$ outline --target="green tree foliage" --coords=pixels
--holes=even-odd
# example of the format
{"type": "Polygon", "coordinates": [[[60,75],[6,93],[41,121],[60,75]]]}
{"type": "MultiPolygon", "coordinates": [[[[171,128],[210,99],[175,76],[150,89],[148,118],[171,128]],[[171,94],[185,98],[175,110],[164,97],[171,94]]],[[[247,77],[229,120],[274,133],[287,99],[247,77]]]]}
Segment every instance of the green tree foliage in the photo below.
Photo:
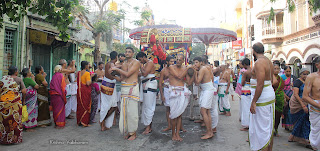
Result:
{"type": "Polygon", "coordinates": [[[136,53],[137,52],[140,50],[137,48],[132,44],[118,43],[113,43],[113,44],[112,48],[113,46],[113,51],[115,51],[119,53],[125,53],[125,49],[128,47],[132,47],[136,53]]]}
{"type": "Polygon", "coordinates": [[[136,6],[136,7],[133,8],[136,13],[140,14],[141,19],[139,20],[134,20],[133,23],[134,25],[139,26],[143,26],[144,24],[144,22],[148,22],[152,14],[151,11],[146,10],[144,11],[140,11],[140,8],[136,6]]]}
{"type": "MultiPolygon", "coordinates": [[[[80,19],[81,25],[93,33],[93,35],[95,42],[95,62],[99,62],[101,60],[100,43],[101,37],[103,33],[107,38],[106,37],[107,48],[111,47],[113,38],[113,33],[112,35],[113,30],[122,29],[120,26],[120,22],[125,18],[126,11],[122,9],[120,9],[116,12],[115,12],[111,10],[104,10],[105,7],[110,0],[104,0],[100,2],[99,0],[94,0],[93,6],[94,5],[98,6],[99,10],[98,15],[95,16],[95,19],[91,20],[88,18],[89,12],[86,7],[82,6],[81,3],[85,3],[82,0],[79,5],[76,6],[73,13],[76,17],[80,19]]],[[[126,30],[128,29],[124,29],[122,30],[126,30]]]]}
{"type": "Polygon", "coordinates": [[[310,0],[308,1],[311,12],[310,11],[311,15],[313,13],[316,13],[319,9],[320,11],[320,1],[318,0],[310,0]]]}
{"type": "Polygon", "coordinates": [[[196,57],[200,56],[205,55],[205,45],[202,43],[193,43],[192,46],[192,51],[189,53],[191,53],[190,58],[190,60],[192,60],[196,57]]]}
{"type": "Polygon", "coordinates": [[[50,23],[54,26],[58,27],[59,32],[60,30],[60,34],[59,36],[62,40],[67,41],[70,37],[71,36],[67,33],[68,27],[68,25],[72,23],[73,19],[72,15],[71,14],[73,7],[78,4],[78,0],[1,0],[0,3],[0,28],[2,28],[3,27],[4,15],[8,16],[10,21],[16,22],[20,21],[23,16],[27,15],[27,11],[29,11],[34,14],[39,14],[37,15],[45,16],[45,20],[50,23]]]}
{"type": "Polygon", "coordinates": [[[116,13],[115,13],[112,11],[107,11],[104,19],[98,20],[93,24],[94,28],[94,32],[96,33],[103,32],[111,32],[112,29],[120,29],[120,23],[124,18],[123,10],[120,10],[116,13]]]}
{"type": "MultiPolygon", "coordinates": [[[[320,11],[320,0],[308,0],[310,12],[311,16],[313,14],[311,13],[316,13],[319,9],[320,11]]],[[[294,11],[296,7],[295,3],[297,3],[297,0],[287,0],[287,8],[289,12],[293,12],[294,11]]],[[[270,21],[274,19],[274,15],[275,15],[273,7],[271,7],[270,12],[269,18],[268,19],[268,23],[270,23],[270,21]]],[[[271,3],[273,3],[278,0],[270,0],[271,3]]]]}

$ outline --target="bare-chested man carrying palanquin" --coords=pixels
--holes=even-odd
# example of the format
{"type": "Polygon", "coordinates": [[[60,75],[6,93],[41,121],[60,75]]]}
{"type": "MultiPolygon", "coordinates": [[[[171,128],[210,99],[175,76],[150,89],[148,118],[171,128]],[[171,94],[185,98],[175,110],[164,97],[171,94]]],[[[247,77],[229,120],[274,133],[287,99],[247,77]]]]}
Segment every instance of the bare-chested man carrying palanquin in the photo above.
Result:
{"type": "Polygon", "coordinates": [[[250,150],[265,150],[272,151],[273,137],[274,124],[275,104],[275,95],[274,90],[272,86],[273,70],[273,64],[268,58],[264,56],[264,47],[261,43],[257,43],[253,45],[253,54],[255,62],[254,66],[252,70],[252,79],[250,80],[251,88],[251,95],[252,101],[250,109],[251,115],[250,113],[249,126],[249,132],[250,150]]]}
{"type": "Polygon", "coordinates": [[[126,60],[122,66],[121,69],[117,68],[112,68],[112,70],[120,73],[121,75],[121,79],[125,79],[122,81],[121,88],[121,107],[119,123],[119,127],[121,134],[125,134],[125,138],[129,140],[133,140],[136,139],[136,131],[138,127],[139,116],[138,115],[139,90],[138,78],[140,65],[139,61],[133,58],[134,54],[134,52],[133,48],[129,47],[128,47],[125,52],[126,60]]]}

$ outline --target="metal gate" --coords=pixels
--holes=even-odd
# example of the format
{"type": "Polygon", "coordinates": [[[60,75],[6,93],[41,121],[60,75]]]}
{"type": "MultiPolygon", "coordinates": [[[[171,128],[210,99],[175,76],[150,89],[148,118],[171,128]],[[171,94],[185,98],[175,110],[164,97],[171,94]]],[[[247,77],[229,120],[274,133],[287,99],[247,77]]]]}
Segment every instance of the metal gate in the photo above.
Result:
{"type": "Polygon", "coordinates": [[[35,67],[39,65],[41,65],[46,73],[47,73],[46,80],[49,84],[50,80],[50,76],[53,76],[51,75],[50,74],[50,57],[51,47],[47,45],[41,45],[33,44],[32,47],[32,56],[33,64],[31,68],[32,68],[32,72],[34,72],[35,67]]]}

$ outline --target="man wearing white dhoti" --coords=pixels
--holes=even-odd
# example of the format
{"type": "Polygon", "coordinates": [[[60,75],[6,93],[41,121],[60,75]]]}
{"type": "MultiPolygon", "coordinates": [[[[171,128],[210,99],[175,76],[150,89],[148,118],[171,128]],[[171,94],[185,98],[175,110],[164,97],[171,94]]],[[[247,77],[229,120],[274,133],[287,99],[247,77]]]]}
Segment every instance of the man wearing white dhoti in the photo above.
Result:
{"type": "Polygon", "coordinates": [[[60,61],[59,59],[59,65],[63,66],[62,67],[62,73],[64,74],[66,83],[66,93],[67,91],[66,98],[67,102],[65,105],[65,114],[66,118],[70,119],[74,119],[74,116],[71,115],[72,108],[73,102],[74,104],[74,100],[76,97],[76,92],[77,90],[74,91],[74,80],[76,79],[70,79],[73,78],[69,75],[73,74],[74,75],[76,70],[75,65],[75,60],[71,60],[70,59],[69,64],[67,67],[67,62],[65,59],[61,59],[60,61]]]}
{"type": "MultiPolygon", "coordinates": [[[[182,54],[178,54],[177,57],[176,61],[176,65],[173,65],[169,67],[169,80],[170,84],[169,88],[170,98],[170,113],[169,118],[171,119],[172,135],[172,140],[175,141],[180,141],[184,140],[180,137],[179,132],[181,128],[182,121],[181,116],[182,114],[185,110],[188,104],[188,101],[191,94],[191,92],[186,86],[184,78],[186,77],[187,72],[188,68],[190,68],[193,66],[186,67],[181,64],[184,62],[184,57],[182,54]]],[[[189,78],[187,79],[191,80],[193,79],[189,78]]],[[[187,81],[188,84],[191,81],[187,81]]]]}
{"type": "Polygon", "coordinates": [[[110,53],[110,57],[111,61],[107,62],[105,66],[106,71],[100,87],[101,89],[101,98],[100,121],[101,131],[104,131],[109,129],[113,126],[114,115],[117,108],[117,100],[116,83],[117,79],[122,80],[117,76],[115,76],[111,74],[111,72],[110,68],[114,67],[117,60],[117,52],[113,51],[110,53]]]}
{"type": "Polygon", "coordinates": [[[218,90],[218,99],[219,109],[221,113],[222,111],[221,115],[231,116],[230,108],[231,108],[229,100],[229,96],[230,78],[230,74],[231,74],[228,69],[227,71],[227,67],[226,65],[222,65],[221,67],[221,71],[219,79],[218,90]]]}
{"type": "Polygon", "coordinates": [[[77,83],[75,82],[76,78],[76,74],[74,73],[70,73],[69,77],[70,83],[70,93],[71,97],[70,95],[71,107],[71,111],[76,112],[77,106],[77,83]]]}
{"type": "Polygon", "coordinates": [[[201,91],[199,100],[200,110],[202,116],[207,130],[206,133],[201,139],[208,139],[213,137],[212,127],[212,122],[210,110],[212,108],[212,104],[214,100],[214,93],[215,89],[212,82],[213,78],[211,71],[205,66],[200,65],[204,61],[199,57],[195,57],[193,61],[194,61],[194,68],[196,69],[195,76],[195,80],[194,80],[196,84],[200,84],[201,91]]]}
{"type": "Polygon", "coordinates": [[[231,67],[229,63],[227,63],[226,68],[226,69],[230,74],[230,85],[228,93],[229,91],[229,95],[231,95],[232,99],[233,102],[234,100],[234,94],[235,92],[233,84],[233,77],[235,77],[234,71],[232,69],[232,65],[231,67]]]}
{"type": "Polygon", "coordinates": [[[121,87],[121,107],[119,123],[119,127],[121,134],[125,134],[125,139],[132,140],[136,139],[136,131],[138,127],[138,121],[139,119],[138,112],[139,90],[138,79],[140,64],[138,60],[132,58],[134,54],[134,52],[133,48],[129,47],[128,47],[125,52],[126,60],[122,66],[121,69],[114,67],[112,67],[112,71],[115,72],[120,73],[121,77],[121,79],[123,79],[121,87]]]}
{"type": "Polygon", "coordinates": [[[214,94],[214,99],[212,104],[211,113],[212,123],[212,127],[213,133],[215,133],[217,132],[217,128],[216,128],[218,124],[219,119],[218,106],[218,98],[219,100],[218,93],[218,87],[220,76],[219,77],[221,70],[220,72],[219,61],[214,61],[215,70],[214,68],[213,72],[214,80],[213,85],[215,89],[214,94]]]}
{"type": "Polygon", "coordinates": [[[65,105],[65,117],[69,118],[69,116],[73,116],[69,114],[71,114],[71,98],[70,100],[71,96],[71,87],[70,89],[71,85],[70,83],[66,85],[66,89],[65,89],[67,93],[66,92],[66,97],[67,103],[65,105]]]}
{"type": "Polygon", "coordinates": [[[144,100],[142,104],[141,121],[146,127],[144,132],[142,133],[145,134],[149,134],[152,130],[151,126],[154,113],[156,105],[157,85],[157,82],[155,78],[155,66],[153,62],[154,61],[149,60],[144,52],[139,52],[136,57],[140,62],[144,66],[140,68],[141,74],[143,78],[141,82],[142,83],[143,95],[144,100]]]}
{"type": "Polygon", "coordinates": [[[174,58],[170,56],[169,55],[166,59],[166,67],[163,68],[160,73],[159,86],[160,93],[161,99],[164,105],[165,107],[166,105],[166,116],[168,124],[168,125],[169,126],[162,131],[167,131],[171,129],[171,124],[169,116],[170,112],[169,100],[169,84],[170,86],[169,79],[169,72],[168,68],[169,66],[174,64],[174,58]]]}
{"type": "Polygon", "coordinates": [[[309,103],[309,118],[311,126],[311,129],[309,137],[310,143],[314,150],[320,150],[320,100],[320,57],[318,57],[313,60],[318,71],[311,74],[307,76],[303,93],[303,99],[307,102],[309,103]]]}
{"type": "Polygon", "coordinates": [[[100,115],[101,131],[107,130],[111,128],[113,124],[114,117],[115,111],[117,107],[117,96],[115,82],[116,84],[116,79],[111,80],[111,79],[104,77],[101,87],[101,106],[100,115]]]}
{"type": "MultiPolygon", "coordinates": [[[[104,67],[104,62],[99,62],[98,65],[98,69],[95,70],[96,75],[97,73],[98,78],[98,82],[97,82],[100,87],[101,85],[101,83],[104,78],[105,74],[105,70],[103,69],[104,67]]],[[[101,96],[99,93],[98,98],[98,105],[97,110],[100,111],[101,109],[101,96]]]]}
{"type": "Polygon", "coordinates": [[[272,86],[273,70],[273,64],[269,59],[264,56],[264,47],[261,43],[257,43],[253,45],[253,54],[256,61],[252,70],[252,79],[250,80],[251,88],[251,95],[252,101],[250,109],[249,129],[249,133],[250,149],[253,150],[265,150],[272,151],[273,137],[275,106],[275,94],[272,86]]]}
{"type": "Polygon", "coordinates": [[[251,74],[250,61],[248,58],[244,58],[246,59],[242,60],[242,63],[243,67],[247,70],[242,74],[241,85],[242,85],[240,107],[241,105],[241,115],[240,113],[242,129],[239,130],[244,131],[248,131],[249,127],[249,120],[251,101],[251,97],[250,84],[251,74]]]}

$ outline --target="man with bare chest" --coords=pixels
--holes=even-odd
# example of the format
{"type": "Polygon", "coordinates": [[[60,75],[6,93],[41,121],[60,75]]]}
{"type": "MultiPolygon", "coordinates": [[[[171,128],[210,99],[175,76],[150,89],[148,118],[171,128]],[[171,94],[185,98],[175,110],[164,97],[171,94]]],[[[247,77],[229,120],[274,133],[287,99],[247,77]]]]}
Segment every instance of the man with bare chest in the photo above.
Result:
{"type": "MultiPolygon", "coordinates": [[[[71,85],[69,80],[69,76],[70,74],[75,72],[76,70],[75,65],[72,66],[72,69],[68,69],[67,66],[67,61],[65,59],[61,59],[60,61],[59,59],[59,65],[63,66],[62,67],[62,72],[65,78],[66,86],[66,90],[67,92],[66,97],[67,103],[65,105],[65,111],[66,109],[65,114],[66,118],[70,119],[74,119],[74,116],[71,115],[71,102],[72,104],[71,97],[71,85]]],[[[73,63],[73,61],[70,62],[73,63]]]]}
{"type": "Polygon", "coordinates": [[[138,122],[139,118],[138,113],[139,93],[139,89],[138,78],[140,65],[139,61],[133,58],[134,54],[134,52],[133,48],[129,47],[128,47],[125,52],[126,60],[122,66],[121,69],[115,67],[110,69],[113,71],[118,72],[121,76],[122,81],[121,90],[121,107],[119,123],[119,128],[121,133],[125,135],[125,139],[132,140],[136,139],[136,131],[138,127],[138,122]]]}
{"type": "Polygon", "coordinates": [[[320,100],[320,57],[318,57],[314,59],[315,66],[319,70],[307,76],[306,81],[306,85],[304,88],[303,94],[303,98],[309,105],[309,118],[311,126],[310,136],[309,134],[310,145],[315,149],[320,150],[320,100]]]}
{"type": "Polygon", "coordinates": [[[214,133],[218,131],[217,130],[216,128],[218,124],[219,119],[218,106],[218,98],[219,100],[218,93],[218,87],[220,76],[221,71],[221,67],[219,65],[219,61],[217,60],[215,61],[214,61],[213,78],[213,84],[215,88],[214,94],[215,98],[212,104],[213,104],[212,107],[211,111],[212,125],[213,131],[214,133]]]}
{"type": "Polygon", "coordinates": [[[169,70],[168,68],[172,65],[174,65],[174,58],[170,56],[169,55],[166,59],[166,64],[167,66],[162,69],[160,73],[159,86],[160,91],[161,99],[164,104],[165,107],[166,105],[166,116],[168,124],[168,127],[162,131],[166,131],[171,129],[171,124],[169,116],[170,112],[169,94],[169,84],[170,86],[169,79],[169,70]]]}
{"type": "Polygon", "coordinates": [[[249,127],[249,118],[251,102],[251,95],[250,86],[251,72],[250,61],[248,58],[244,58],[241,63],[242,65],[246,70],[242,75],[241,81],[240,81],[242,86],[241,95],[241,99],[240,103],[241,107],[241,116],[240,114],[241,120],[241,124],[243,128],[239,130],[244,131],[248,131],[249,127]]]}
{"type": "Polygon", "coordinates": [[[229,95],[230,79],[230,75],[231,73],[227,70],[227,66],[226,65],[222,65],[221,67],[221,71],[220,76],[218,87],[218,99],[219,109],[221,113],[221,115],[231,116],[230,109],[231,108],[229,100],[229,95]]]}
{"type": "MultiPolygon", "coordinates": [[[[101,104],[100,117],[100,121],[101,131],[104,131],[109,129],[112,127],[114,118],[115,111],[117,108],[117,96],[115,82],[116,84],[116,79],[120,80],[121,79],[117,76],[111,75],[110,69],[115,66],[115,62],[117,61],[117,51],[113,51],[110,53],[110,57],[111,61],[107,62],[105,66],[105,70],[103,75],[103,79],[101,83],[101,104]]],[[[100,64],[98,70],[101,69],[100,64]]]]}
{"type": "Polygon", "coordinates": [[[235,94],[233,82],[233,77],[235,77],[235,75],[232,69],[232,66],[231,68],[229,62],[226,67],[228,67],[226,69],[230,74],[230,81],[229,92],[228,90],[229,94],[230,96],[231,94],[232,100],[233,102],[234,100],[234,92],[235,94]]]}
{"type": "MultiPolygon", "coordinates": [[[[102,81],[104,78],[105,74],[105,70],[103,70],[104,66],[104,63],[103,62],[99,62],[98,65],[98,69],[95,70],[95,75],[96,73],[98,78],[97,82],[100,87],[102,83],[102,81]]],[[[101,109],[101,96],[99,93],[98,100],[98,106],[97,110],[100,111],[101,109]]]]}
{"type": "Polygon", "coordinates": [[[142,134],[149,134],[152,130],[151,128],[152,120],[154,113],[156,105],[157,84],[157,82],[155,76],[155,66],[152,60],[147,59],[147,55],[143,52],[139,52],[136,57],[140,62],[144,66],[140,68],[142,78],[143,98],[142,110],[141,115],[141,122],[146,126],[145,130],[142,134]]]}
{"type": "Polygon", "coordinates": [[[104,63],[103,62],[99,62],[98,67],[99,68],[95,70],[95,72],[97,75],[99,80],[97,81],[102,81],[103,77],[104,79],[105,74],[105,70],[103,70],[104,66],[104,63]]]}
{"type": "Polygon", "coordinates": [[[212,80],[213,80],[212,71],[205,66],[201,65],[202,61],[203,62],[201,58],[199,57],[195,57],[193,61],[194,61],[194,67],[196,71],[195,74],[195,83],[200,85],[201,90],[199,102],[200,106],[200,111],[204,121],[207,131],[201,139],[208,139],[213,137],[212,124],[211,114],[210,111],[212,107],[212,104],[214,100],[214,94],[215,88],[214,88],[212,80]]]}
{"type": "MultiPolygon", "coordinates": [[[[75,72],[71,72],[73,73],[70,73],[68,77],[69,77],[70,85],[70,103],[69,105],[66,105],[66,107],[69,106],[67,107],[71,108],[71,112],[76,112],[77,106],[77,89],[76,76],[75,72]]],[[[76,71],[75,62],[77,61],[73,60],[71,60],[70,59],[69,64],[67,68],[69,71],[76,71]]],[[[65,109],[67,110],[67,108],[65,109]]]]}
{"type": "Polygon", "coordinates": [[[273,70],[273,64],[268,58],[264,56],[264,47],[261,43],[257,43],[253,45],[253,54],[255,62],[252,71],[252,78],[250,79],[251,89],[250,88],[252,101],[250,109],[249,129],[249,133],[250,149],[253,150],[262,150],[267,151],[265,150],[272,151],[273,137],[274,124],[275,104],[275,95],[274,90],[272,86],[273,70]]]}
{"type": "Polygon", "coordinates": [[[191,94],[191,91],[186,87],[185,80],[184,80],[186,76],[188,68],[191,68],[192,66],[187,67],[181,64],[184,62],[184,57],[182,54],[178,54],[177,57],[176,61],[176,65],[173,65],[169,67],[169,84],[170,82],[169,90],[170,96],[169,100],[170,106],[170,113],[169,118],[171,119],[172,135],[172,140],[176,141],[180,141],[184,140],[180,137],[179,133],[181,128],[182,120],[181,116],[182,114],[185,110],[188,104],[188,101],[191,94]]]}

